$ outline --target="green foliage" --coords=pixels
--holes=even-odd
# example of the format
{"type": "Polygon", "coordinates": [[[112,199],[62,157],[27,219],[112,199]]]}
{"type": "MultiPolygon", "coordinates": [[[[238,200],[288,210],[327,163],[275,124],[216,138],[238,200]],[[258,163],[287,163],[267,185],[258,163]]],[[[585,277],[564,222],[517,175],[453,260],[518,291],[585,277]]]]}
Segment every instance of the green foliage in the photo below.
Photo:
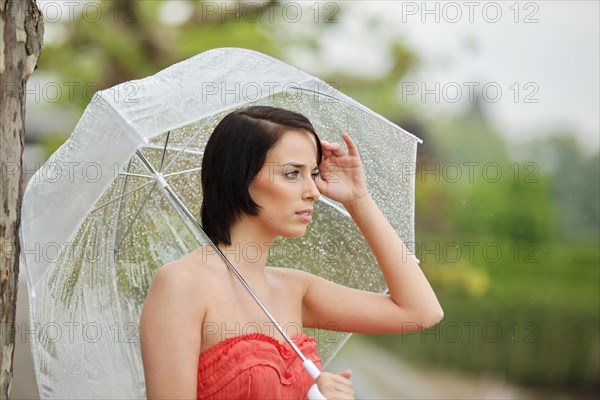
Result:
{"type": "Polygon", "coordinates": [[[561,212],[559,222],[562,239],[571,241],[578,240],[598,233],[600,222],[600,153],[596,152],[593,156],[585,155],[573,136],[569,134],[564,133],[551,135],[547,138],[533,141],[527,147],[526,154],[533,159],[553,177],[550,183],[551,195],[561,212]]]}
{"type": "Polygon", "coordinates": [[[502,163],[508,162],[510,158],[505,138],[492,126],[486,117],[480,101],[476,99],[471,108],[464,114],[450,117],[442,115],[432,118],[426,122],[428,127],[426,134],[426,144],[431,141],[430,145],[440,162],[452,162],[461,163],[472,162],[487,163],[491,162],[502,163]]]}
{"type": "MultiPolygon", "coordinates": [[[[515,180],[513,176],[509,176],[496,181],[482,182],[465,187],[452,192],[451,197],[460,205],[450,217],[460,232],[471,235],[475,237],[492,233],[495,237],[520,241],[539,242],[551,240],[556,237],[556,213],[553,203],[547,200],[550,196],[547,179],[540,176],[533,182],[525,182],[521,180],[515,180]]],[[[510,165],[503,165],[507,170],[510,165]]]]}

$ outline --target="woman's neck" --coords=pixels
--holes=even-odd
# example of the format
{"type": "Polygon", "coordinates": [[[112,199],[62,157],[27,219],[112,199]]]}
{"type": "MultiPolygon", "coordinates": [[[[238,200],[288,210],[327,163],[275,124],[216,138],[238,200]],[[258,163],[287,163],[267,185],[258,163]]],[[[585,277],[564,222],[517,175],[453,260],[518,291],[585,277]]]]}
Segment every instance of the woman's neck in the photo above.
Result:
{"type": "Polygon", "coordinates": [[[272,243],[275,238],[259,230],[256,225],[245,220],[241,220],[234,224],[230,230],[231,244],[227,245],[220,244],[219,248],[238,271],[245,276],[264,274],[270,248],[272,243]]]}

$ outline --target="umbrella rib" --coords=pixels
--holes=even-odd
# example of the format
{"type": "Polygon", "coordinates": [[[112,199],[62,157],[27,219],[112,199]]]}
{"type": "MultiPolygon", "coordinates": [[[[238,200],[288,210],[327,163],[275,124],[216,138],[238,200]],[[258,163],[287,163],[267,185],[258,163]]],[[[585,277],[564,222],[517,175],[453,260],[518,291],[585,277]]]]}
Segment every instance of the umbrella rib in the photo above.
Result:
{"type": "Polygon", "coordinates": [[[341,207],[337,204],[328,198],[322,195],[323,196],[320,196],[319,200],[332,207],[342,214],[343,215],[349,218],[351,218],[351,216],[346,209],[341,207]]]}
{"type": "Polygon", "coordinates": [[[155,183],[155,181],[149,181],[133,189],[114,198],[91,210],[90,213],[92,213],[128,195],[135,191],[136,191],[150,184],[155,183]]]}
{"type": "Polygon", "coordinates": [[[164,172],[169,169],[172,164],[178,159],[181,154],[187,150],[187,148],[192,142],[195,139],[200,135],[203,127],[207,125],[208,121],[207,121],[199,128],[196,134],[191,137],[178,154],[175,155],[175,156],[164,169],[163,172],[164,172]]]}
{"type": "Polygon", "coordinates": [[[124,172],[119,172],[119,175],[131,176],[140,177],[151,179],[153,179],[153,177],[149,175],[140,174],[136,173],[124,172]]]}
{"type": "MultiPolygon", "coordinates": [[[[180,152],[188,154],[197,155],[201,155],[204,153],[203,152],[199,150],[189,149],[184,149],[183,147],[179,147],[167,146],[166,149],[167,151],[180,152]]],[[[155,145],[151,144],[146,144],[141,147],[145,149],[159,150],[163,150],[164,146],[155,145]]]]}
{"type": "MultiPolygon", "coordinates": [[[[129,180],[129,172],[131,168],[132,164],[132,159],[129,159],[127,165],[126,172],[122,175],[126,175],[122,181],[120,189],[120,195],[123,195],[123,191],[124,191],[129,180]]],[[[116,216],[117,214],[117,221],[119,221],[121,217],[122,208],[123,202],[123,197],[119,197],[119,201],[116,207],[117,211],[116,216]]],[[[113,231],[112,238],[111,242],[114,243],[117,235],[118,227],[118,222],[113,231]]],[[[113,263],[114,261],[114,255],[113,257],[113,263]]],[[[114,272],[114,267],[113,270],[114,272]]]]}
{"type": "Polygon", "coordinates": [[[133,225],[136,221],[142,210],[144,206],[150,197],[152,191],[157,184],[155,180],[153,187],[149,190],[141,204],[138,208],[138,209],[132,220],[127,228],[126,232],[123,235],[121,239],[115,248],[115,254],[116,254],[120,251],[121,245],[124,241],[130,232],[133,225]]]}
{"type": "Polygon", "coordinates": [[[158,171],[161,172],[163,166],[166,153],[167,146],[169,141],[170,133],[171,135],[171,131],[170,129],[167,133],[164,145],[163,152],[161,159],[160,167],[159,167],[158,171]]]}
{"type": "Polygon", "coordinates": [[[196,167],[198,168],[187,169],[189,170],[184,170],[167,174],[163,175],[164,178],[181,174],[193,172],[202,170],[201,169],[201,167],[196,167]]]}

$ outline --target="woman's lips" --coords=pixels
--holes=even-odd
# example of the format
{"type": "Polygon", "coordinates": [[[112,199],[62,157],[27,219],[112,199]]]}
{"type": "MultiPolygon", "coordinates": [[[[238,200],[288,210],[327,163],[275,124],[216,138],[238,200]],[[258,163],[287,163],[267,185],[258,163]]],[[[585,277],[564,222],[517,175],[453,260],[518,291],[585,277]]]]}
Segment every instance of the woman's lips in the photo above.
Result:
{"type": "Polygon", "coordinates": [[[310,222],[312,219],[312,210],[304,210],[302,211],[296,212],[295,214],[299,216],[302,221],[306,222],[310,222]]]}

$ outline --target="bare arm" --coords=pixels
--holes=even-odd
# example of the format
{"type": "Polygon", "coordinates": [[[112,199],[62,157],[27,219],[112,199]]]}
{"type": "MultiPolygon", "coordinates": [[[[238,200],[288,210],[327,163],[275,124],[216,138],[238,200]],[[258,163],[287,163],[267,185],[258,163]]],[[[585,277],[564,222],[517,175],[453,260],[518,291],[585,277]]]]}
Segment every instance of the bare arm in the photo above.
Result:
{"type": "Polygon", "coordinates": [[[347,155],[339,144],[325,142],[323,147],[326,163],[334,164],[335,169],[328,165],[323,166],[324,171],[335,171],[335,180],[325,175],[317,184],[321,193],[342,202],[363,234],[378,262],[389,290],[389,296],[348,288],[305,273],[303,277],[306,283],[306,291],[303,304],[304,310],[303,319],[306,326],[323,326],[334,321],[339,331],[381,333],[401,332],[429,327],[440,321],[443,316],[443,311],[432,289],[416,261],[368,193],[361,163],[356,146],[350,137],[344,133],[343,138],[348,147],[347,155]]]}
{"type": "Polygon", "coordinates": [[[159,269],[155,276],[142,311],[140,326],[141,347],[147,394],[147,399],[196,399],[197,373],[201,339],[201,329],[204,311],[201,303],[198,299],[198,290],[193,285],[193,273],[180,265],[168,265],[159,269]]]}

